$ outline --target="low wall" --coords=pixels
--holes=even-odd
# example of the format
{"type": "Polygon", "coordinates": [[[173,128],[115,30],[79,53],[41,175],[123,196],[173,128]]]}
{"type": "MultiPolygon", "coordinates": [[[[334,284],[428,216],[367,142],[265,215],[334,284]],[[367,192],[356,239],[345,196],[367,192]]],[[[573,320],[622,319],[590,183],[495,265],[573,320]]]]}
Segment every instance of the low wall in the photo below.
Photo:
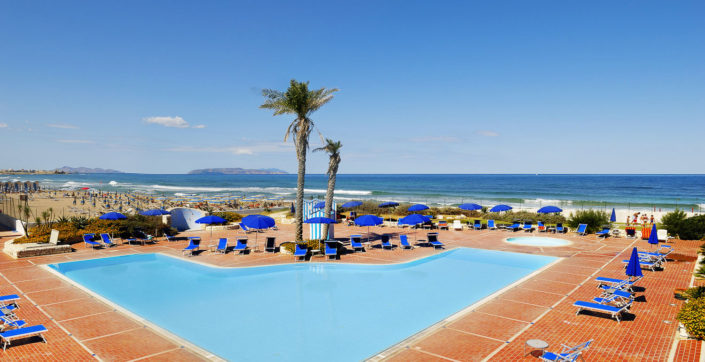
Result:
{"type": "Polygon", "coordinates": [[[40,243],[14,244],[14,240],[5,243],[3,250],[4,253],[14,258],[34,257],[36,256],[51,255],[55,254],[68,253],[72,252],[72,246],[67,244],[55,245],[47,243],[40,243]]]}
{"type": "Polygon", "coordinates": [[[4,213],[0,213],[0,225],[8,229],[18,232],[23,235],[25,235],[25,229],[21,221],[4,213]]]}

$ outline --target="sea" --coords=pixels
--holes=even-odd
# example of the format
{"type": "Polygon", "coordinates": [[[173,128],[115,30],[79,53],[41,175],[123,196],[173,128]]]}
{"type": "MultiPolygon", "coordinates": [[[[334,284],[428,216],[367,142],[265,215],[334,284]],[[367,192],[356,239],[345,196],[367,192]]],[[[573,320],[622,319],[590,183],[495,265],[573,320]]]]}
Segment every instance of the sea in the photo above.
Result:
{"type": "MultiPolygon", "coordinates": [[[[566,208],[609,208],[614,207],[634,209],[645,208],[670,210],[678,207],[698,212],[705,207],[705,175],[592,175],[558,174],[341,174],[337,176],[335,198],[340,201],[355,200],[370,200],[421,203],[432,205],[454,205],[471,202],[487,206],[498,204],[508,204],[516,208],[534,208],[551,204],[566,208]]],[[[0,181],[39,181],[43,188],[62,190],[74,190],[86,187],[106,192],[137,192],[158,196],[178,197],[183,196],[231,196],[236,197],[293,199],[296,191],[296,174],[274,175],[228,175],[142,174],[126,173],[120,174],[13,175],[0,175],[0,181]]],[[[323,198],[326,190],[328,178],[326,174],[307,174],[305,184],[306,198],[323,198]]]]}

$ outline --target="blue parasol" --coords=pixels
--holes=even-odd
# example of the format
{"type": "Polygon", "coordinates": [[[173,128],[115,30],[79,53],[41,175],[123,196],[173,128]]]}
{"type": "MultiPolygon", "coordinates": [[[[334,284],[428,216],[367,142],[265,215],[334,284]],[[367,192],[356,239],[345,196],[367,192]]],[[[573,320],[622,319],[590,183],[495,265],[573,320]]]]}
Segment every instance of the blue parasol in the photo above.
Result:
{"type": "Polygon", "coordinates": [[[408,208],[408,211],[414,212],[417,211],[421,211],[429,209],[430,208],[426,205],[422,204],[414,204],[408,208]]]}
{"type": "Polygon", "coordinates": [[[325,202],[323,201],[316,203],[313,208],[316,209],[321,209],[325,207],[325,202]]]}
{"type": "MultiPolygon", "coordinates": [[[[413,226],[424,223],[430,221],[430,218],[427,217],[419,214],[411,214],[403,218],[399,219],[398,224],[401,225],[409,225],[413,226]]],[[[418,240],[416,237],[416,228],[414,231],[414,237],[417,242],[418,240]]]]}
{"type": "Polygon", "coordinates": [[[368,235],[368,242],[369,240],[369,227],[379,225],[383,223],[383,219],[374,215],[366,214],[368,215],[363,215],[359,217],[354,220],[355,224],[359,226],[367,226],[368,228],[367,237],[368,235]]]}
{"type": "Polygon", "coordinates": [[[100,216],[99,219],[104,220],[118,220],[124,219],[128,218],[124,215],[118,212],[110,212],[100,216]]]}
{"type": "Polygon", "coordinates": [[[266,229],[275,226],[275,220],[268,216],[255,214],[253,215],[249,215],[244,217],[241,222],[243,224],[249,228],[256,229],[266,229]]]}
{"type": "Polygon", "coordinates": [[[616,215],[615,208],[613,208],[612,211],[610,219],[610,222],[616,222],[616,215]]]}
{"type": "Polygon", "coordinates": [[[563,210],[555,206],[544,206],[537,211],[537,213],[559,213],[563,211],[563,210]]]}
{"type": "Polygon", "coordinates": [[[472,203],[466,203],[458,206],[461,209],[471,211],[477,210],[481,210],[482,208],[482,206],[478,204],[472,203]]]}
{"type": "Polygon", "coordinates": [[[512,207],[507,205],[501,204],[493,207],[488,211],[493,212],[497,212],[508,211],[512,209],[512,207]]]}
{"type": "Polygon", "coordinates": [[[363,204],[361,201],[351,201],[347,202],[340,206],[343,208],[351,208],[355,207],[360,206],[363,204]]]}
{"type": "Polygon", "coordinates": [[[657,231],[657,227],[655,223],[654,223],[652,227],[652,228],[651,232],[649,236],[648,243],[654,245],[659,243],[658,238],[657,231]]]}
{"type": "Polygon", "coordinates": [[[630,277],[639,277],[643,276],[640,265],[639,260],[638,252],[635,246],[632,251],[631,256],[627,265],[626,271],[626,275],[630,277]]]}
{"type": "Polygon", "coordinates": [[[385,202],[378,205],[378,207],[382,208],[389,207],[395,207],[399,205],[399,203],[391,201],[389,202],[385,202]]]}
{"type": "Polygon", "coordinates": [[[142,215],[147,216],[155,216],[168,215],[171,213],[167,211],[162,209],[150,209],[152,210],[147,210],[139,213],[142,215]]]}

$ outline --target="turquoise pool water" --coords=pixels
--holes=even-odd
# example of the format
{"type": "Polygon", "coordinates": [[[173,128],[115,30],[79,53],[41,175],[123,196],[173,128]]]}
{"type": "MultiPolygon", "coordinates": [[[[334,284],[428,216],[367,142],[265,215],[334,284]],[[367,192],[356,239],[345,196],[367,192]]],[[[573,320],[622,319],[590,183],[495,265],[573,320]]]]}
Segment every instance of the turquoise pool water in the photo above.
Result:
{"type": "Polygon", "coordinates": [[[553,257],[464,248],[460,248],[408,263],[392,265],[377,265],[306,263],[235,269],[215,268],[160,254],[140,254],[49,265],[54,269],[100,295],[200,347],[228,360],[345,361],[364,359],[455,313],[513,282],[554,261],[553,257]]]}
{"type": "Polygon", "coordinates": [[[528,237],[515,237],[505,239],[509,243],[517,244],[521,245],[551,247],[564,246],[572,244],[567,240],[557,238],[543,237],[538,237],[530,236],[528,237]]]}

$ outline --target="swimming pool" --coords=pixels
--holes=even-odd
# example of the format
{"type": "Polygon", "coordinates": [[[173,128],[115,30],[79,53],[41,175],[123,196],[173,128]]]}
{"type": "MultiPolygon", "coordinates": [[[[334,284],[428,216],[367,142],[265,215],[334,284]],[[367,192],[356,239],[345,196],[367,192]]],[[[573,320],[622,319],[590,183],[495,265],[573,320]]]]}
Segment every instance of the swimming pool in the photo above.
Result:
{"type": "Polygon", "coordinates": [[[230,360],[274,360],[297,361],[310,360],[327,361],[364,359],[391,346],[556,260],[552,257],[476,249],[460,248],[404,264],[378,265],[306,263],[247,268],[216,268],[160,254],[140,254],[49,265],[55,270],[81,285],[176,335],[221,357],[230,360]]]}
{"type": "Polygon", "coordinates": [[[569,241],[564,239],[545,237],[538,237],[531,236],[527,237],[515,237],[507,238],[506,242],[514,244],[531,246],[544,247],[554,247],[571,245],[572,243],[569,241]]]}

